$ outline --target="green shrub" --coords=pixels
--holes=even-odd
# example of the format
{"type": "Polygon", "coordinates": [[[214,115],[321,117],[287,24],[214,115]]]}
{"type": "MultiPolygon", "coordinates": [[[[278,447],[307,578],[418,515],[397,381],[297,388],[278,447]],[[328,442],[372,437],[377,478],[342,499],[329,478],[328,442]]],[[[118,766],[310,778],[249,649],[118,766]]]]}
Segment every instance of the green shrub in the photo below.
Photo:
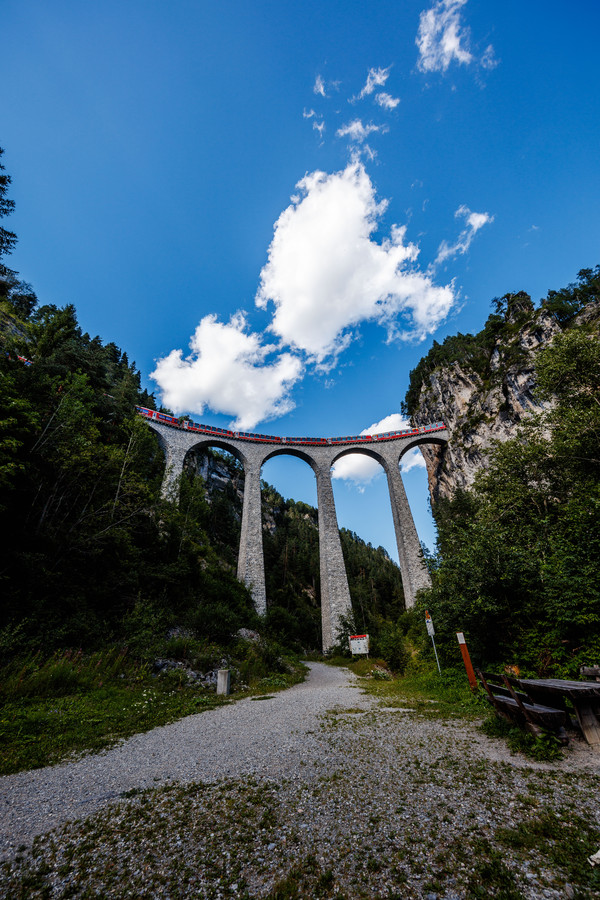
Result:
{"type": "Polygon", "coordinates": [[[410,659],[410,653],[405,640],[403,632],[398,624],[384,623],[379,634],[373,642],[373,652],[384,659],[391,670],[397,674],[403,674],[407,666],[410,659]]]}

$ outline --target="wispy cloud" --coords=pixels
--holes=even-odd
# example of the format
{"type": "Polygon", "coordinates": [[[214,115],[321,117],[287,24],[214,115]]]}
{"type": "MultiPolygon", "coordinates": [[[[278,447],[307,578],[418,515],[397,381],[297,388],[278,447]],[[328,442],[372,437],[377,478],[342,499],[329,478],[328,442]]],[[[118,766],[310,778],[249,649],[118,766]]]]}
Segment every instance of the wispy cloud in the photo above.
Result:
{"type": "Polygon", "coordinates": [[[323,97],[327,96],[325,88],[325,84],[324,80],[321,75],[317,75],[315,81],[313,88],[314,93],[323,97]]]}
{"type": "Polygon", "coordinates": [[[465,65],[475,63],[484,69],[493,69],[497,64],[491,43],[480,56],[471,46],[471,36],[469,27],[464,27],[461,21],[461,10],[468,0],[439,0],[431,8],[421,13],[416,43],[419,50],[418,68],[424,72],[446,72],[452,62],[465,65]]]}
{"type": "Polygon", "coordinates": [[[220,323],[214,314],[203,317],[190,341],[190,354],[184,358],[182,350],[174,350],[167,356],[158,360],[151,376],[159,386],[163,402],[177,413],[185,411],[201,415],[207,406],[215,412],[234,416],[233,427],[243,430],[254,428],[258,422],[280,416],[292,410],[295,405],[288,392],[302,374],[303,366],[299,359],[291,353],[276,353],[273,344],[264,344],[260,335],[248,332],[244,313],[237,313],[226,323],[220,323]]]}
{"type": "Polygon", "coordinates": [[[322,140],[326,127],[324,120],[319,121],[313,121],[313,130],[316,130],[319,134],[319,136],[322,140]]]}
{"type": "MultiPolygon", "coordinates": [[[[374,94],[376,89],[385,85],[389,77],[391,66],[384,68],[371,68],[368,73],[366,82],[359,94],[350,98],[349,102],[354,104],[356,102],[374,94]]],[[[375,102],[380,106],[387,109],[394,109],[400,102],[399,98],[395,98],[387,92],[377,92],[374,98],[375,102]]]]}
{"type": "Polygon", "coordinates": [[[376,88],[384,86],[389,76],[390,68],[392,67],[383,68],[370,68],[366,82],[359,95],[358,95],[361,99],[368,95],[372,94],[376,88]]]}
{"type": "Polygon", "coordinates": [[[337,137],[349,137],[352,142],[357,143],[363,143],[370,134],[379,132],[384,133],[388,130],[386,126],[370,123],[366,125],[358,118],[336,130],[337,137]]]}
{"type": "Polygon", "coordinates": [[[448,259],[456,255],[466,253],[470,246],[475,235],[484,225],[494,222],[494,217],[488,213],[480,213],[472,212],[468,207],[462,205],[455,211],[455,218],[466,218],[466,227],[462,230],[457,239],[452,245],[445,241],[440,244],[434,265],[438,265],[448,259]]]}
{"type": "Polygon", "coordinates": [[[491,69],[495,68],[498,64],[498,60],[496,59],[493,46],[490,43],[480,58],[479,63],[483,69],[491,69]]]}
{"type": "Polygon", "coordinates": [[[331,366],[353,338],[353,330],[363,322],[375,320],[387,328],[389,338],[418,339],[433,331],[444,319],[455,302],[452,287],[435,285],[431,274],[422,272],[416,267],[418,247],[405,241],[406,228],[393,225],[389,238],[379,243],[371,238],[388,203],[377,200],[374,187],[362,163],[354,162],[333,175],[316,170],[297,184],[298,193],[277,220],[256,299],[257,306],[266,310],[273,303],[274,311],[269,330],[293,350],[302,350],[316,365],[331,366]]]}
{"type": "Polygon", "coordinates": [[[303,111],[303,118],[308,119],[315,117],[316,114],[314,109],[307,110],[306,107],[303,111]]]}
{"type": "MultiPolygon", "coordinates": [[[[351,482],[358,486],[359,490],[379,475],[383,474],[383,470],[379,463],[364,454],[354,453],[343,457],[336,462],[332,470],[332,477],[338,479],[351,482]]],[[[398,413],[394,413],[360,431],[360,435],[371,435],[400,430],[410,427],[408,420],[398,413]]],[[[402,459],[402,471],[406,472],[417,467],[426,467],[422,454],[417,447],[413,450],[408,451],[402,459]]]]}
{"type": "Polygon", "coordinates": [[[400,99],[392,97],[391,95],[385,92],[380,93],[376,94],[375,99],[376,103],[382,107],[389,110],[395,109],[400,103],[400,99]]]}
{"type": "Polygon", "coordinates": [[[418,67],[422,72],[446,71],[452,61],[462,64],[470,64],[474,58],[469,48],[470,36],[469,29],[463,29],[460,19],[460,11],[468,0],[439,0],[433,7],[421,13],[418,33],[416,41],[419,51],[418,67]]]}

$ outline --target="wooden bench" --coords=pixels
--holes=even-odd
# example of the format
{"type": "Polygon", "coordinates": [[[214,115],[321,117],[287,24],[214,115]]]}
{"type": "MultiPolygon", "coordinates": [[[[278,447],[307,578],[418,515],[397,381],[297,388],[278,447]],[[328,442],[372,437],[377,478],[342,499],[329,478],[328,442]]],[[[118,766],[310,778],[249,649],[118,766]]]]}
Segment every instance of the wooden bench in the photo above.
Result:
{"type": "Polygon", "coordinates": [[[478,669],[477,674],[489,700],[498,715],[507,720],[519,725],[535,735],[539,735],[546,730],[554,732],[562,743],[569,743],[565,728],[569,721],[566,711],[534,702],[529,695],[516,689],[506,675],[485,675],[478,669]]]}
{"type": "Polygon", "coordinates": [[[536,704],[550,703],[556,707],[562,706],[566,710],[565,702],[568,700],[574,709],[583,734],[587,742],[595,748],[600,750],[600,684],[592,681],[578,681],[550,678],[552,679],[520,679],[517,683],[520,688],[533,698],[536,704]]]}

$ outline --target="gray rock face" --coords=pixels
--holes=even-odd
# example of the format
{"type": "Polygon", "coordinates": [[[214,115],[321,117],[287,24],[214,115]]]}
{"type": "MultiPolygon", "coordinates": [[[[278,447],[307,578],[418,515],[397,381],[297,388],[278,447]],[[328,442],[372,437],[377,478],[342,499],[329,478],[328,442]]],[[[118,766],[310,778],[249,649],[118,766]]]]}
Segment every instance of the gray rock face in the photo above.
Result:
{"type": "MultiPolygon", "coordinates": [[[[192,464],[197,475],[201,477],[211,490],[223,491],[231,484],[240,501],[243,502],[244,482],[243,473],[237,474],[226,461],[205,451],[206,452],[190,455],[186,460],[186,466],[192,464]]],[[[210,495],[207,500],[210,504],[210,495]]]]}
{"type": "Polygon", "coordinates": [[[489,364],[490,376],[484,379],[472,368],[458,361],[450,365],[435,369],[422,386],[417,410],[413,417],[417,425],[438,419],[445,421],[452,436],[451,441],[444,445],[426,445],[421,448],[427,468],[431,501],[451,497],[456,490],[471,488],[476,473],[487,465],[490,451],[496,442],[503,442],[514,436],[516,426],[533,413],[546,407],[534,397],[535,379],[535,356],[539,349],[547,345],[561,329],[554,317],[539,309],[534,320],[523,326],[514,336],[509,345],[498,344],[492,352],[489,364]]]}

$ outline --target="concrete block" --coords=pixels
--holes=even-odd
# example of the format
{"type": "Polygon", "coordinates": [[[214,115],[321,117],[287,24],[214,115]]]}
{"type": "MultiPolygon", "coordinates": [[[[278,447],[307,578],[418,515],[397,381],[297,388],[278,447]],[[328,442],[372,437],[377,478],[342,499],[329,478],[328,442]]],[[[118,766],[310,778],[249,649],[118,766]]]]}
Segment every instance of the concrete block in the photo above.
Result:
{"type": "Polygon", "coordinates": [[[230,691],[230,669],[219,669],[217,673],[217,689],[216,693],[222,695],[229,695],[230,691]]]}

